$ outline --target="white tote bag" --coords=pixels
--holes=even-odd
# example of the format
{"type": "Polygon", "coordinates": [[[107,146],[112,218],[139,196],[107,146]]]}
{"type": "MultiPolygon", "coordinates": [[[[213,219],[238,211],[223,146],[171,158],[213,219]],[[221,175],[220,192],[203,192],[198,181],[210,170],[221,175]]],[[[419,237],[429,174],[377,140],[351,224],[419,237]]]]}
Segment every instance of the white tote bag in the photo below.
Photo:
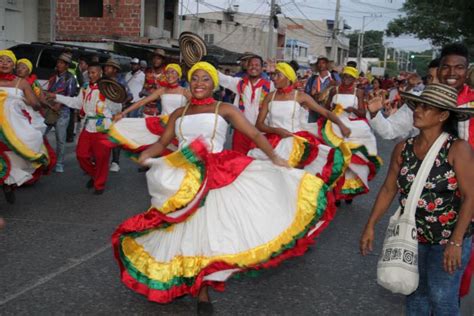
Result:
{"type": "Polygon", "coordinates": [[[400,293],[406,295],[413,293],[417,288],[419,283],[418,264],[418,248],[417,231],[415,219],[415,213],[417,208],[417,204],[422,192],[428,176],[433,166],[435,160],[442,146],[448,137],[448,133],[442,133],[430,148],[419,169],[412,185],[406,201],[404,214],[400,215],[401,208],[390,218],[383,245],[383,249],[377,265],[377,280],[378,284],[394,293],[400,293]]]}

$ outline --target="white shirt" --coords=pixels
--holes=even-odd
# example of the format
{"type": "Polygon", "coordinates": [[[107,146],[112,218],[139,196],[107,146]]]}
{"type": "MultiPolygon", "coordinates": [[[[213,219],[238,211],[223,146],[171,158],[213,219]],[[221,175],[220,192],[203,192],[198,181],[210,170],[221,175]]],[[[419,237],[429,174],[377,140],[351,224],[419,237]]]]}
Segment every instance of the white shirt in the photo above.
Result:
{"type": "Polygon", "coordinates": [[[92,133],[101,132],[108,130],[112,122],[111,120],[114,113],[117,113],[121,111],[122,105],[111,101],[103,96],[97,88],[92,89],[88,84],[85,88],[81,88],[78,96],[74,97],[69,97],[60,95],[56,95],[56,100],[61,103],[71,108],[78,109],[84,110],[86,122],[85,127],[87,131],[92,133]]]}
{"type": "Polygon", "coordinates": [[[134,73],[130,72],[128,72],[125,76],[125,80],[127,83],[131,93],[132,93],[133,97],[133,98],[132,102],[136,102],[140,100],[139,94],[142,90],[145,82],[145,74],[140,70],[139,70],[134,73]]]}
{"type": "MultiPolygon", "coordinates": [[[[245,107],[244,116],[255,126],[260,108],[261,103],[262,91],[262,87],[256,89],[254,97],[252,101],[252,88],[250,84],[246,86],[244,90],[242,95],[240,95],[238,90],[238,86],[242,78],[238,77],[234,77],[223,74],[219,71],[219,84],[223,87],[230,90],[236,94],[234,102],[234,106],[239,107],[240,99],[243,99],[243,103],[245,107]]],[[[270,92],[275,90],[273,83],[274,82],[270,82],[270,92]]],[[[264,80],[263,78],[258,80],[264,80]]]]}
{"type": "Polygon", "coordinates": [[[369,123],[374,130],[384,139],[389,139],[406,138],[415,135],[419,133],[418,129],[413,126],[413,111],[405,104],[400,108],[386,119],[380,110],[374,118],[369,120],[369,123]]]}

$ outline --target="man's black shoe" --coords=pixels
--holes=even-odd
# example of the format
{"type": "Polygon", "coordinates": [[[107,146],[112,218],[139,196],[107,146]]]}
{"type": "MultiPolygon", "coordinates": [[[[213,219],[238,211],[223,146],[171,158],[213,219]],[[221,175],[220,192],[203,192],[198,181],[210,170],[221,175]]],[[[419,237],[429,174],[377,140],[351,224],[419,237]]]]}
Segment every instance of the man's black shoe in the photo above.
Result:
{"type": "Polygon", "coordinates": [[[16,199],[14,191],[12,186],[3,184],[3,190],[6,200],[9,204],[14,204],[16,199]]]}
{"type": "Polygon", "coordinates": [[[202,316],[208,316],[213,315],[214,310],[213,309],[213,304],[210,302],[199,301],[197,305],[197,315],[202,316]]]}
{"type": "Polygon", "coordinates": [[[103,189],[97,189],[94,191],[94,195],[102,195],[103,194],[105,190],[103,189]]]}
{"type": "Polygon", "coordinates": [[[94,184],[94,180],[92,178],[87,182],[86,187],[86,188],[90,189],[93,188],[94,184]]]}

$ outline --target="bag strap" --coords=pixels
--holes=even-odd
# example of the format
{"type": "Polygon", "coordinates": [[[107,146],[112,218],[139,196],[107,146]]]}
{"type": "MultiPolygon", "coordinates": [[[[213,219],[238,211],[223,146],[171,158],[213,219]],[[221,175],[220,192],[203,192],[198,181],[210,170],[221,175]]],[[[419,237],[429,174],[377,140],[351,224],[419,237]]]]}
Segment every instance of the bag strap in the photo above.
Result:
{"type": "Polygon", "coordinates": [[[408,212],[403,213],[414,217],[417,207],[418,201],[420,197],[424,187],[426,183],[427,178],[434,164],[434,162],[441,148],[445,142],[448,137],[448,133],[443,132],[432,145],[429,150],[427,154],[423,160],[421,165],[416,175],[409,192],[405,206],[405,211],[408,210],[408,212]]]}

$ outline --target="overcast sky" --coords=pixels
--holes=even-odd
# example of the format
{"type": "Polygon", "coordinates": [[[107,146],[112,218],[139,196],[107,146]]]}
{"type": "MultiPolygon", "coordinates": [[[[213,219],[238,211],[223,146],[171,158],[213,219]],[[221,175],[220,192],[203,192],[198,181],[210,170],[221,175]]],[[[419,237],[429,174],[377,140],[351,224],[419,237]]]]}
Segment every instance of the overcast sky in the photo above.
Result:
{"type": "MultiPolygon", "coordinates": [[[[341,0],[340,15],[353,30],[357,30],[362,28],[363,17],[366,16],[365,21],[365,30],[385,30],[388,22],[402,14],[399,10],[402,7],[404,0],[341,0]]],[[[336,0],[275,0],[281,7],[284,14],[291,17],[302,18],[306,18],[318,20],[325,19],[334,19],[335,15],[336,0]]],[[[219,11],[220,9],[227,8],[232,5],[239,5],[239,12],[262,14],[269,14],[270,8],[270,0],[208,0],[199,2],[199,12],[219,11]]],[[[432,48],[429,41],[422,41],[412,37],[407,36],[403,36],[398,38],[386,38],[385,42],[391,42],[390,47],[395,47],[404,50],[417,51],[421,51],[432,48]]],[[[195,14],[197,10],[197,4],[196,0],[179,0],[182,5],[184,14],[195,14]]]]}

